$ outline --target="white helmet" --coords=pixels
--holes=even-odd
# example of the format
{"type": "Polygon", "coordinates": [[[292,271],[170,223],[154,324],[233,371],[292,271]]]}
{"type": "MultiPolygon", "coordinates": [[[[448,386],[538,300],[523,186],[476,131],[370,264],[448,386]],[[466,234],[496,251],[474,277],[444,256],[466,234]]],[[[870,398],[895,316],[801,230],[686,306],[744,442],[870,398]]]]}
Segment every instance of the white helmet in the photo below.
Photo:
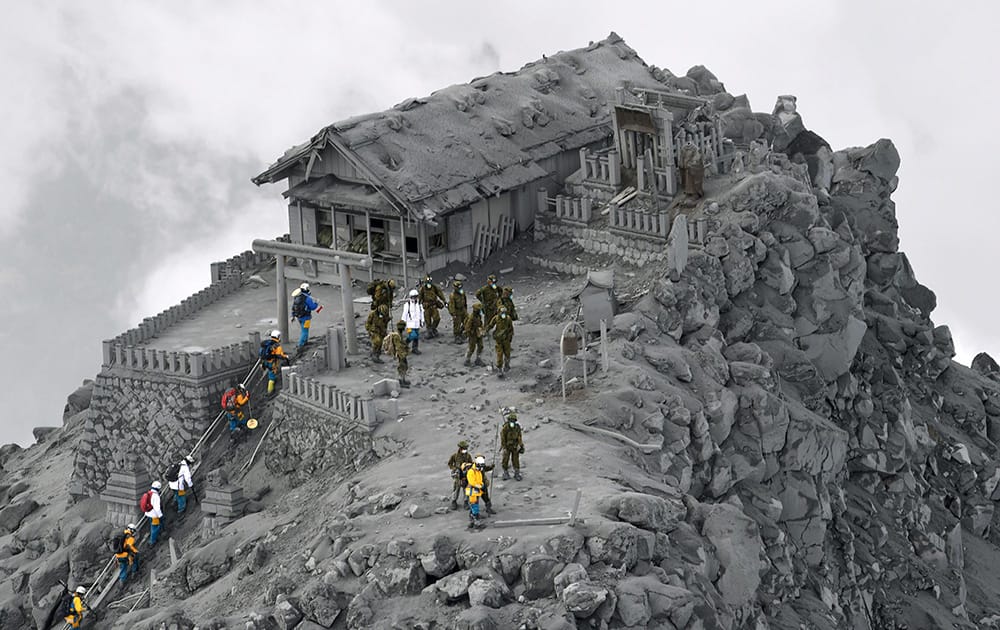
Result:
{"type": "Polygon", "coordinates": [[[85,594],[86,592],[86,588],[82,586],[78,586],[74,591],[78,594],[85,594]]]}
{"type": "Polygon", "coordinates": [[[151,485],[151,488],[157,490],[161,489],[162,485],[160,481],[153,481],[151,485]]]}
{"type": "Polygon", "coordinates": [[[303,282],[299,287],[300,290],[307,293],[310,291],[310,287],[309,283],[305,282],[303,282]]]}
{"type": "Polygon", "coordinates": [[[136,528],[137,528],[135,524],[131,523],[129,523],[126,527],[126,529],[132,532],[135,532],[136,528]]]}
{"type": "Polygon", "coordinates": [[[281,331],[276,329],[271,331],[270,336],[273,339],[279,339],[280,341],[281,335],[281,331]]]}
{"type": "Polygon", "coordinates": [[[415,289],[411,289],[409,292],[409,297],[418,297],[418,291],[415,289]]]}
{"type": "Polygon", "coordinates": [[[485,465],[486,461],[484,456],[480,455],[475,458],[475,464],[480,466],[485,465]]]}

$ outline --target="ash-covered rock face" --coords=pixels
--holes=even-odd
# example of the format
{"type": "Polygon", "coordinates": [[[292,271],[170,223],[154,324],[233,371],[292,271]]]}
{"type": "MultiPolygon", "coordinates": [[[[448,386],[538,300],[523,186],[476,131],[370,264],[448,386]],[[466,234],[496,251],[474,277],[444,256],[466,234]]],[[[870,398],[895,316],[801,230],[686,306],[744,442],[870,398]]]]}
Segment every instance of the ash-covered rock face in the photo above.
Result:
{"type": "MultiPolygon", "coordinates": [[[[183,556],[172,567],[161,561],[150,607],[115,619],[115,628],[566,628],[765,629],[998,628],[1000,534],[993,524],[1000,486],[1000,366],[984,353],[968,368],[956,364],[950,330],[930,320],[937,301],[900,250],[894,202],[899,155],[890,141],[836,152],[805,126],[792,97],[780,96],[772,114],[753,113],[744,97],[733,97],[710,71],[698,66],[681,78],[651,67],[656,78],[690,95],[710,97],[730,139],[781,148],[789,156],[726,179],[692,212],[706,219],[706,238],[687,252],[680,275],[657,271],[610,327],[609,376],[594,373],[590,388],[565,405],[530,394],[539,416],[557,409],[577,417],[586,412],[603,433],[592,439],[570,482],[585,487],[582,517],[575,526],[513,527],[466,533],[461,513],[447,522],[449,496],[430,506],[451,480],[427,490],[416,483],[430,459],[447,459],[438,434],[398,449],[404,464],[385,476],[366,433],[348,437],[320,411],[279,402],[274,409],[285,421],[264,448],[260,474],[277,486],[264,510],[183,540],[183,556]]],[[[105,529],[93,509],[63,516],[55,500],[35,494],[36,482],[27,470],[6,470],[0,484],[0,577],[0,627],[20,626],[56,600],[62,575],[78,583],[99,570],[105,529]]],[[[34,448],[57,448],[88,420],[89,385],[69,397],[66,426],[34,448]]],[[[527,429],[527,484],[539,484],[573,462],[531,459],[550,445],[533,441],[537,424],[527,429]]],[[[539,510],[564,498],[560,489],[523,491],[539,510]]],[[[33,451],[0,450],[0,461],[28,462],[33,451]]],[[[445,391],[415,391],[445,408],[445,391]]],[[[548,442],[569,441],[568,435],[551,423],[548,442]]],[[[479,396],[497,397],[485,386],[479,396]]]]}

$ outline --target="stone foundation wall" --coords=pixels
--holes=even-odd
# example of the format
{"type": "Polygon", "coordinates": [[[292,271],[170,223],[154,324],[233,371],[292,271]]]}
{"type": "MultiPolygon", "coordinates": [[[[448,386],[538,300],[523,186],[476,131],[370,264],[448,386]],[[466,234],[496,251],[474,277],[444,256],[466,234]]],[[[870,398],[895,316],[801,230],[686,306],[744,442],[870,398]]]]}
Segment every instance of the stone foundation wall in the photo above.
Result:
{"type": "Polygon", "coordinates": [[[576,226],[554,221],[544,221],[536,219],[534,230],[535,240],[542,240],[548,236],[555,235],[569,238],[588,253],[615,255],[630,265],[639,266],[652,262],[664,262],[666,258],[666,248],[662,241],[642,238],[641,236],[626,236],[608,231],[606,227],[588,227],[576,226]]]}
{"type": "Polygon", "coordinates": [[[97,376],[89,416],[84,425],[84,434],[77,448],[69,488],[73,496],[93,496],[104,488],[112,472],[120,467],[123,460],[137,461],[149,471],[153,479],[166,468],[169,462],[188,449],[204,432],[219,412],[219,401],[223,392],[233,379],[241,379],[253,364],[245,364],[195,380],[161,374],[105,369],[97,376]]]}
{"type": "Polygon", "coordinates": [[[273,420],[273,429],[264,446],[265,465],[273,473],[291,475],[294,480],[302,482],[312,478],[319,472],[342,468],[352,472],[359,469],[374,456],[372,439],[367,423],[351,421],[336,415],[321,407],[283,392],[274,403],[273,420]]]}

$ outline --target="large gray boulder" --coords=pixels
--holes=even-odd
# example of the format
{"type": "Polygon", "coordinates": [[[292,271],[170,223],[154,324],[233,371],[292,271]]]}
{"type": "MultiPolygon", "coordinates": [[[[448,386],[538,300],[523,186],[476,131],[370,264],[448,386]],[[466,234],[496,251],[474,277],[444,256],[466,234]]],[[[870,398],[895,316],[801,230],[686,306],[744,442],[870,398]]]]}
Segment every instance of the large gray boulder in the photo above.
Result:
{"type": "Polygon", "coordinates": [[[449,574],[457,568],[456,554],[455,547],[450,538],[444,535],[435,537],[430,551],[419,556],[421,564],[426,574],[432,577],[439,578],[449,574]]]}
{"type": "Polygon", "coordinates": [[[32,499],[27,499],[7,506],[0,510],[0,534],[5,534],[13,532],[17,530],[24,519],[38,508],[39,504],[32,499]]]}
{"type": "Polygon", "coordinates": [[[704,507],[707,513],[702,528],[701,534],[715,545],[718,559],[723,571],[717,582],[717,586],[724,601],[733,608],[740,608],[753,602],[760,583],[759,571],[763,568],[761,558],[765,553],[756,522],[731,503],[720,503],[704,507]]]}
{"type": "Polygon", "coordinates": [[[492,608],[499,608],[503,600],[503,590],[495,580],[487,578],[479,578],[470,584],[468,588],[469,601],[472,606],[486,606],[492,608]]]}
{"type": "Polygon", "coordinates": [[[548,554],[537,554],[527,558],[522,566],[521,574],[525,589],[524,596],[530,599],[536,599],[549,596],[554,593],[554,578],[564,566],[556,558],[548,554]]]}
{"type": "Polygon", "coordinates": [[[187,566],[186,577],[187,588],[191,592],[213,582],[229,572],[232,565],[236,543],[235,537],[230,536],[218,539],[190,553],[187,566]]]}
{"type": "Polygon", "coordinates": [[[627,492],[606,497],[600,500],[599,505],[602,512],[609,517],[630,523],[638,527],[652,531],[660,531],[668,533],[674,529],[679,521],[685,519],[687,509],[679,498],[672,498],[668,499],[647,494],[632,492],[627,492]]]}
{"type": "Polygon", "coordinates": [[[375,585],[380,591],[388,597],[418,594],[426,585],[426,575],[420,561],[415,559],[405,559],[387,555],[381,557],[367,574],[369,582],[375,585]]]}
{"type": "Polygon", "coordinates": [[[572,582],[562,590],[560,598],[568,611],[578,618],[585,618],[589,617],[604,603],[608,596],[608,589],[603,586],[586,581],[572,582]]]}

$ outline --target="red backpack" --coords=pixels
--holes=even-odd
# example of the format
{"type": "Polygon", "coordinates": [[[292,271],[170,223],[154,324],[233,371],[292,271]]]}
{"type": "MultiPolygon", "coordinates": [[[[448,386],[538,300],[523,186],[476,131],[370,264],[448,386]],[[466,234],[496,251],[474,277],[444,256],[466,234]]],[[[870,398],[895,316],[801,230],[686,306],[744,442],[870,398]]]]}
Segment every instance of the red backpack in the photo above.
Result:
{"type": "Polygon", "coordinates": [[[236,406],[235,401],[237,394],[236,388],[229,388],[224,394],[221,400],[221,405],[224,410],[230,411],[234,410],[236,406]]]}
{"type": "Polygon", "coordinates": [[[144,513],[152,511],[153,507],[151,498],[153,493],[152,489],[148,491],[142,495],[139,502],[139,506],[140,510],[144,513]]]}

